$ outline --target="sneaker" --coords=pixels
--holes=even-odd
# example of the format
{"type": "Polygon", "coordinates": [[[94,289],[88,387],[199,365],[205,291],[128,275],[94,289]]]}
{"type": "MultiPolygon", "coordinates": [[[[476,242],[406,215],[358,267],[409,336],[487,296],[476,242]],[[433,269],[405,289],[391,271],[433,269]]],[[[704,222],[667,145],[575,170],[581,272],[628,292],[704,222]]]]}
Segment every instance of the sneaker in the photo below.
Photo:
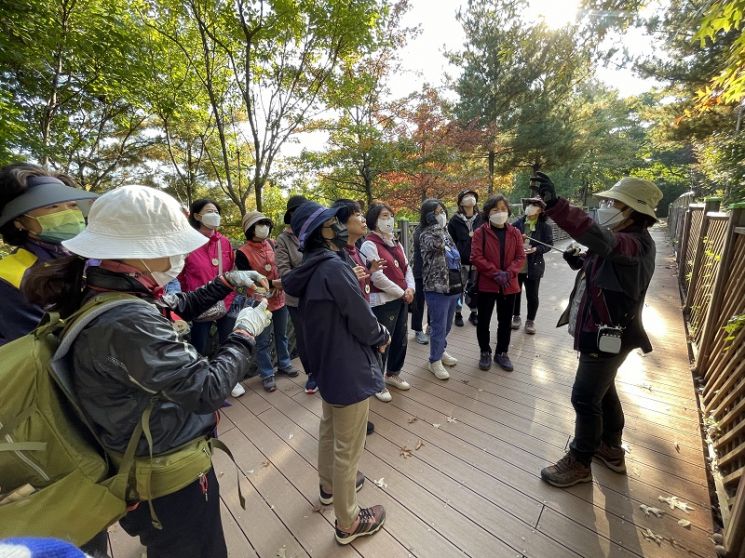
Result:
{"type": "Polygon", "coordinates": [[[405,391],[410,389],[410,384],[404,379],[399,375],[386,375],[384,376],[384,380],[386,384],[394,387],[400,390],[405,391]]]}
{"type": "Polygon", "coordinates": [[[305,392],[308,394],[313,394],[317,392],[319,388],[315,380],[311,377],[310,376],[306,382],[305,388],[305,392]]]}
{"type": "Polygon", "coordinates": [[[425,345],[429,344],[429,336],[425,333],[421,331],[416,331],[415,334],[415,338],[416,342],[420,344],[425,345]]]}
{"type": "Polygon", "coordinates": [[[472,325],[477,326],[478,324],[478,316],[477,312],[473,311],[472,311],[469,316],[468,320],[472,325]]]}
{"type": "Polygon", "coordinates": [[[457,365],[458,361],[456,358],[450,355],[446,352],[443,352],[443,354],[441,358],[443,365],[451,367],[457,365]]]}
{"type": "Polygon", "coordinates": [[[578,461],[572,453],[570,451],[554,465],[545,468],[541,470],[541,478],[546,482],[556,487],[565,488],[573,486],[580,483],[592,482],[592,473],[590,465],[585,465],[578,461]]]}
{"type": "Polygon", "coordinates": [[[231,392],[231,395],[236,398],[241,396],[245,394],[246,392],[245,388],[243,387],[241,383],[237,383],[234,387],[231,392]]]}
{"type": "Polygon", "coordinates": [[[518,330],[520,328],[521,324],[521,317],[519,316],[513,316],[511,324],[511,328],[514,330],[518,330]]]}
{"type": "Polygon", "coordinates": [[[536,330],[535,325],[533,320],[526,320],[525,327],[526,334],[527,333],[532,335],[536,333],[536,330]]]}
{"type": "Polygon", "coordinates": [[[284,375],[293,378],[298,376],[299,374],[299,370],[298,370],[294,367],[291,365],[287,368],[278,368],[277,370],[277,374],[280,375],[284,375]]]}
{"type": "Polygon", "coordinates": [[[367,421],[366,434],[369,435],[373,433],[374,433],[375,428],[373,423],[369,421],[367,421]]]}
{"type": "Polygon", "coordinates": [[[429,371],[435,375],[437,379],[446,380],[450,378],[448,371],[445,369],[441,360],[436,361],[428,363],[428,367],[429,371]]]}
{"type": "MultiPolygon", "coordinates": [[[[319,497],[321,504],[325,505],[329,505],[333,503],[333,493],[326,493],[323,488],[319,486],[319,497]]],[[[365,475],[358,470],[356,477],[356,481],[355,488],[358,493],[363,486],[365,481],[365,475]]]]}
{"type": "Polygon", "coordinates": [[[268,392],[272,392],[276,390],[276,384],[274,376],[268,376],[270,377],[263,378],[262,381],[264,389],[268,392]]]}
{"type": "Polygon", "coordinates": [[[492,358],[491,351],[481,351],[480,355],[479,364],[479,368],[482,370],[489,370],[491,367],[492,358]]]}
{"type": "Polygon", "coordinates": [[[463,327],[464,325],[464,321],[461,313],[456,311],[454,321],[454,325],[458,327],[463,327]]]}
{"type": "Polygon", "coordinates": [[[614,472],[621,474],[626,474],[625,455],[625,451],[622,447],[609,445],[602,441],[600,446],[593,455],[614,472]]]}
{"type": "Polygon", "coordinates": [[[381,401],[386,403],[391,401],[392,397],[390,393],[387,388],[384,388],[381,392],[375,393],[376,398],[381,401]]]}
{"type": "Polygon", "coordinates": [[[514,369],[513,365],[507,354],[508,353],[499,353],[494,355],[494,360],[503,370],[508,371],[513,371],[514,369]]]}
{"type": "Polygon", "coordinates": [[[359,522],[357,528],[350,532],[341,531],[335,523],[335,535],[336,541],[340,544],[345,545],[350,543],[358,537],[372,535],[378,531],[384,524],[386,516],[385,509],[380,504],[372,507],[360,509],[358,517],[359,522]]]}

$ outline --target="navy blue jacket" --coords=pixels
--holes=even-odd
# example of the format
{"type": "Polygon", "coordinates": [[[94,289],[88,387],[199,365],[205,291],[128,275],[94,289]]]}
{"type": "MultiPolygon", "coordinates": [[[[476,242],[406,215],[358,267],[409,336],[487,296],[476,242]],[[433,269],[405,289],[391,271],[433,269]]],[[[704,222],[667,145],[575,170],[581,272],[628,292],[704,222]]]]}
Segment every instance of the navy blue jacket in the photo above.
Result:
{"type": "MultiPolygon", "coordinates": [[[[537,248],[534,253],[528,254],[527,261],[527,275],[529,279],[539,279],[544,276],[545,268],[544,254],[552,249],[536,242],[531,242],[531,246],[537,248]]],[[[551,227],[546,221],[539,219],[536,225],[535,231],[532,232],[530,236],[538,240],[543,243],[553,245],[553,236],[551,227]]],[[[512,224],[522,233],[525,234],[525,216],[523,216],[512,224]]]]}
{"type": "Polygon", "coordinates": [[[331,250],[322,249],[305,254],[303,264],[283,275],[283,287],[287,293],[299,299],[298,309],[300,318],[303,322],[302,331],[304,346],[309,348],[307,358],[311,373],[317,381],[321,395],[326,402],[335,405],[348,405],[360,402],[381,391],[384,385],[377,347],[385,343],[389,337],[387,330],[379,324],[362,294],[357,279],[349,265],[331,250]]]}

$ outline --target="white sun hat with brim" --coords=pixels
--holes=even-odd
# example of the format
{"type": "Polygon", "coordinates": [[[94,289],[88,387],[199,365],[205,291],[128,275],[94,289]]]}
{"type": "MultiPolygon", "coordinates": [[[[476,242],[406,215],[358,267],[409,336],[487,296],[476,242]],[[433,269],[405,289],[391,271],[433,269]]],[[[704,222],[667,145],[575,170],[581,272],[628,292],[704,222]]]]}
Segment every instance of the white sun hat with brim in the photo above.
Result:
{"type": "Polygon", "coordinates": [[[603,199],[611,199],[619,201],[638,212],[649,216],[657,220],[655,210],[663,195],[661,191],[655,184],[650,181],[635,177],[623,177],[609,190],[595,194],[596,197],[603,199]]]}
{"type": "Polygon", "coordinates": [[[62,242],[63,246],[72,252],[83,257],[99,259],[151,259],[169,256],[186,255],[208,242],[208,238],[190,225],[178,201],[164,192],[147,186],[131,185],[117,188],[102,195],[92,205],[85,230],[73,238],[62,242]]]}

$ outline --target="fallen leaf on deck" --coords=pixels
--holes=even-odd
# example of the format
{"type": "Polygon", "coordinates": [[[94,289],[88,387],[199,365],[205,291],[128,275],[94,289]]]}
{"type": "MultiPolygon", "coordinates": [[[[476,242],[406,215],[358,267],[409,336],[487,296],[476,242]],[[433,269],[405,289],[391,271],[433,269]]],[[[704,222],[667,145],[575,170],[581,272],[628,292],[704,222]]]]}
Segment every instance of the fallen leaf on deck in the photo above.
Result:
{"type": "Polygon", "coordinates": [[[678,525],[684,528],[689,529],[690,529],[691,523],[691,522],[685,519],[681,519],[678,521],[678,525]]]}
{"type": "Polygon", "coordinates": [[[224,472],[222,471],[220,472],[219,472],[217,476],[219,477],[217,478],[222,478],[224,476],[224,472]]]}
{"type": "Polygon", "coordinates": [[[660,508],[652,507],[642,504],[639,507],[644,513],[648,518],[652,514],[659,518],[661,518],[665,511],[658,509],[660,508]]]}
{"type": "Polygon", "coordinates": [[[483,392],[484,390],[480,388],[478,388],[478,392],[483,392]]]}
{"type": "Polygon", "coordinates": [[[270,462],[269,461],[265,461],[260,465],[265,468],[270,466],[270,462]]]}
{"type": "Polygon", "coordinates": [[[642,535],[643,535],[645,539],[653,541],[657,544],[659,545],[662,543],[663,537],[655,534],[651,529],[647,528],[643,530],[642,531],[642,535]]]}
{"type": "Polygon", "coordinates": [[[630,445],[626,442],[623,442],[621,446],[625,453],[629,453],[630,454],[632,450],[631,449],[630,445]]]}
{"type": "Polygon", "coordinates": [[[294,436],[294,434],[289,434],[288,439],[289,440],[291,440],[294,436]]]}
{"type": "Polygon", "coordinates": [[[251,475],[254,474],[254,469],[250,469],[252,470],[247,471],[247,475],[251,475]]]}
{"type": "Polygon", "coordinates": [[[432,423],[432,426],[438,430],[441,425],[439,423],[432,423]]]}
{"type": "Polygon", "coordinates": [[[286,558],[286,546],[282,545],[284,546],[280,547],[276,555],[274,555],[278,558],[286,558]]]}
{"type": "Polygon", "coordinates": [[[647,383],[642,383],[644,384],[639,384],[639,388],[640,387],[647,390],[651,392],[653,387],[651,384],[647,383]]]}
{"type": "Polygon", "coordinates": [[[668,504],[671,510],[679,509],[688,513],[695,509],[687,503],[678,499],[676,496],[665,497],[663,496],[658,496],[658,501],[664,502],[668,504]]]}
{"type": "Polygon", "coordinates": [[[373,481],[378,487],[383,488],[387,488],[388,486],[384,481],[384,477],[379,478],[381,479],[375,480],[373,481]]]}
{"type": "Polygon", "coordinates": [[[424,445],[422,441],[420,440],[419,440],[416,445],[415,450],[419,450],[424,445]]]}
{"type": "Polygon", "coordinates": [[[404,446],[400,448],[400,456],[404,457],[404,459],[406,459],[412,456],[412,450],[406,446],[404,446]]]}
{"type": "Polygon", "coordinates": [[[674,446],[676,450],[677,453],[680,453],[680,446],[679,442],[676,441],[674,444],[674,446]]]}
{"type": "Polygon", "coordinates": [[[326,508],[323,506],[314,505],[313,507],[312,505],[312,512],[320,513],[322,514],[324,513],[326,508]]]}
{"type": "Polygon", "coordinates": [[[411,424],[417,421],[419,419],[416,417],[411,417],[408,419],[408,423],[411,424]]]}
{"type": "Polygon", "coordinates": [[[465,384],[469,384],[470,382],[470,380],[466,379],[461,379],[460,381],[465,384]]]}
{"type": "Polygon", "coordinates": [[[457,420],[453,417],[447,417],[447,422],[450,423],[457,423],[457,420]]]}

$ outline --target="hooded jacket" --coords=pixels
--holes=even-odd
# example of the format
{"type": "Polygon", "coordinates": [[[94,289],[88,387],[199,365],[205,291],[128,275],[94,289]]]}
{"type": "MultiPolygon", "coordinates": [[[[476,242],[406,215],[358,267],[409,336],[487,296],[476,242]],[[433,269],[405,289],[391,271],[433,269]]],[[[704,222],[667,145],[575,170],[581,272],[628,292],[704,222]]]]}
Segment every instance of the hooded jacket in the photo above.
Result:
{"type": "Polygon", "coordinates": [[[461,256],[461,263],[466,266],[471,264],[470,256],[473,233],[483,222],[480,214],[477,212],[470,218],[466,217],[462,212],[457,212],[450,220],[447,226],[448,232],[455,243],[461,256]]]}
{"type": "MultiPolygon", "coordinates": [[[[542,278],[545,271],[545,261],[543,255],[552,249],[548,246],[543,245],[546,244],[553,245],[553,235],[551,227],[546,221],[539,218],[536,224],[534,231],[530,232],[530,237],[539,241],[544,244],[531,241],[530,245],[535,248],[535,252],[531,253],[527,255],[527,277],[532,280],[542,278]]],[[[522,216],[512,225],[516,228],[523,234],[525,234],[525,225],[526,217],[522,216]]]]}
{"type": "MultiPolygon", "coordinates": [[[[281,278],[292,269],[298,267],[302,264],[303,256],[299,249],[299,242],[289,226],[277,236],[275,248],[276,265],[281,278]]],[[[298,300],[285,292],[285,301],[288,306],[297,307],[298,300]]]]}
{"type": "Polygon", "coordinates": [[[386,343],[389,337],[387,330],[379,324],[362,294],[357,280],[350,266],[333,251],[325,248],[306,253],[301,266],[290,271],[283,278],[283,285],[288,294],[299,299],[298,309],[303,325],[304,346],[313,348],[307,355],[310,371],[316,379],[321,395],[326,402],[335,405],[350,405],[364,400],[383,389],[384,383],[377,348],[386,343]]]}

